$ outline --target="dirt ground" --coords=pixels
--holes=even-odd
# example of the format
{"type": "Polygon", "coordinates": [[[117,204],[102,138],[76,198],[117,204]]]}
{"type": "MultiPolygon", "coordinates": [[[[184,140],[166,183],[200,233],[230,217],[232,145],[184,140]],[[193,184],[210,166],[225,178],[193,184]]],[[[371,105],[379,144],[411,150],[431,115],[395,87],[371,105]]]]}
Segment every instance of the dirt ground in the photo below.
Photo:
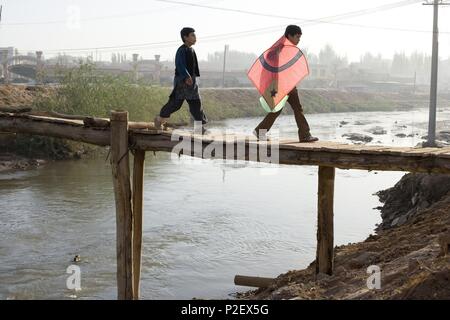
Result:
{"type": "Polygon", "coordinates": [[[275,283],[270,288],[257,290],[239,295],[238,299],[450,299],[450,256],[442,254],[441,250],[440,239],[449,235],[450,219],[450,192],[441,199],[441,200],[422,210],[409,221],[402,225],[388,230],[381,230],[378,234],[369,236],[364,242],[335,247],[334,275],[330,276],[323,274],[315,275],[315,265],[314,261],[306,270],[291,271],[278,277],[275,283]],[[380,289],[369,289],[367,285],[368,278],[373,274],[368,274],[368,266],[377,265],[381,269],[380,289]]]}
{"type": "Polygon", "coordinates": [[[0,85],[0,107],[13,107],[32,106],[34,100],[38,94],[50,94],[51,89],[47,87],[36,87],[21,85],[0,85]]]}

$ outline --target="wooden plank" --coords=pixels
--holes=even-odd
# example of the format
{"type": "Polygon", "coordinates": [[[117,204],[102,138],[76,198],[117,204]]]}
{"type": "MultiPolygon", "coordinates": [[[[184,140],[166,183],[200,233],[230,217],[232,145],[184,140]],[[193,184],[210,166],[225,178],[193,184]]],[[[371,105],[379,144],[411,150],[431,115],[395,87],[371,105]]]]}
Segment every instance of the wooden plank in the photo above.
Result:
{"type": "Polygon", "coordinates": [[[318,151],[322,150],[323,147],[332,147],[336,145],[335,143],[329,142],[317,142],[313,143],[294,143],[284,144],[280,145],[280,149],[290,150],[307,151],[318,151]]]}
{"type": "Polygon", "coordinates": [[[293,139],[287,139],[281,138],[279,141],[280,145],[288,145],[298,143],[298,138],[297,140],[293,139]]]}
{"type": "Polygon", "coordinates": [[[326,147],[322,149],[325,151],[336,153],[345,153],[360,154],[362,149],[363,151],[366,147],[367,146],[357,145],[341,145],[343,146],[330,147],[326,147]]]}
{"type": "Polygon", "coordinates": [[[129,128],[134,129],[145,129],[156,130],[156,129],[153,122],[130,122],[129,124],[129,128]]]}
{"type": "Polygon", "coordinates": [[[131,190],[129,160],[128,137],[128,112],[113,112],[111,114],[111,162],[116,208],[116,235],[117,265],[117,279],[118,299],[123,300],[130,300],[134,299],[133,280],[134,282],[133,271],[133,242],[132,238],[133,232],[133,217],[131,199],[131,190]]]}
{"type": "Polygon", "coordinates": [[[324,273],[330,275],[333,273],[334,249],[334,225],[333,221],[334,217],[334,213],[333,209],[334,205],[334,192],[335,168],[329,167],[319,166],[319,173],[318,198],[318,218],[317,241],[316,266],[316,273],[324,273]]]}
{"type": "Polygon", "coordinates": [[[410,151],[414,150],[414,148],[410,147],[385,147],[382,151],[381,149],[379,155],[395,155],[400,156],[410,151]]]}
{"type": "Polygon", "coordinates": [[[87,127],[97,127],[106,128],[110,126],[110,121],[108,120],[97,118],[90,117],[86,117],[83,121],[84,126],[87,127]]]}
{"type": "Polygon", "coordinates": [[[84,124],[82,120],[74,119],[68,119],[49,117],[45,116],[25,115],[16,115],[15,117],[19,118],[32,119],[38,121],[49,123],[54,123],[79,126],[84,126],[84,124]]]}
{"type": "Polygon", "coordinates": [[[437,151],[434,153],[437,158],[441,158],[446,159],[450,158],[450,150],[449,149],[445,150],[437,151]]]}
{"type": "Polygon", "coordinates": [[[135,150],[134,155],[133,182],[133,277],[133,289],[134,291],[133,298],[138,300],[140,296],[140,287],[142,240],[143,212],[143,193],[144,173],[145,151],[139,150],[135,150]]]}
{"type": "Polygon", "coordinates": [[[18,114],[16,113],[21,113],[30,112],[32,109],[32,107],[20,106],[15,107],[13,106],[0,106],[0,112],[11,113],[18,114]]]}
{"type": "Polygon", "coordinates": [[[161,135],[161,130],[147,129],[129,129],[130,133],[134,133],[144,135],[142,136],[149,135],[161,135]]]}
{"type": "Polygon", "coordinates": [[[302,152],[291,150],[280,150],[280,164],[293,165],[328,166],[343,169],[373,170],[380,171],[399,171],[414,172],[437,173],[450,173],[450,159],[430,159],[426,157],[405,157],[389,155],[377,155],[365,154],[367,155],[344,153],[316,152],[315,151],[307,152],[302,152]]]}
{"type": "Polygon", "coordinates": [[[43,118],[20,115],[0,114],[0,131],[6,132],[30,134],[73,140],[102,146],[106,146],[110,144],[110,133],[109,129],[85,128],[82,123],[73,123],[72,121],[64,120],[51,120],[43,118]]]}
{"type": "Polygon", "coordinates": [[[417,157],[432,157],[438,155],[442,153],[450,152],[450,150],[446,151],[442,151],[442,149],[438,148],[429,148],[409,147],[392,147],[380,151],[380,154],[398,155],[401,156],[408,157],[412,156],[417,157]]]}
{"type": "MultiPolygon", "coordinates": [[[[37,111],[26,114],[32,117],[34,117],[51,121],[57,121],[66,120],[66,122],[70,122],[78,124],[84,123],[85,126],[94,127],[109,127],[110,123],[109,124],[110,120],[106,118],[88,116],[76,115],[71,115],[63,114],[55,112],[47,111],[37,111]]],[[[153,122],[135,122],[129,121],[127,126],[131,129],[145,129],[156,130],[153,122]]],[[[174,127],[179,124],[173,124],[174,127]]]]}
{"type": "MultiPolygon", "coordinates": [[[[362,149],[360,153],[364,155],[364,154],[371,155],[384,155],[382,154],[391,155],[395,155],[395,152],[392,147],[382,146],[369,146],[367,147],[362,149]]],[[[399,154],[398,152],[397,156],[399,154]]]]}
{"type": "Polygon", "coordinates": [[[438,149],[436,148],[414,148],[410,150],[402,153],[402,156],[408,157],[409,156],[431,157],[435,157],[437,155],[436,153],[438,149]]]}
{"type": "Polygon", "coordinates": [[[30,113],[29,114],[33,116],[38,116],[48,118],[59,119],[78,120],[84,120],[84,119],[89,116],[79,115],[74,115],[64,114],[52,111],[34,111],[30,113]]]}
{"type": "MultiPolygon", "coordinates": [[[[329,150],[327,151],[334,152],[341,152],[345,150],[348,150],[349,146],[348,144],[347,144],[332,142],[325,141],[321,143],[317,145],[316,144],[317,150],[324,151],[329,150]]],[[[299,144],[301,148],[301,146],[303,144],[299,144]]]]}
{"type": "Polygon", "coordinates": [[[234,279],[234,284],[240,286],[254,287],[261,288],[267,288],[271,286],[271,285],[275,283],[275,279],[271,278],[256,277],[248,276],[236,275],[234,279]]]}
{"type": "Polygon", "coordinates": [[[326,141],[324,142],[320,142],[305,144],[299,143],[295,143],[281,144],[279,149],[301,150],[326,151],[336,153],[348,153],[359,154],[363,153],[368,154],[374,154],[381,153],[385,150],[391,149],[391,147],[372,145],[366,145],[350,144],[331,142],[326,141]]]}

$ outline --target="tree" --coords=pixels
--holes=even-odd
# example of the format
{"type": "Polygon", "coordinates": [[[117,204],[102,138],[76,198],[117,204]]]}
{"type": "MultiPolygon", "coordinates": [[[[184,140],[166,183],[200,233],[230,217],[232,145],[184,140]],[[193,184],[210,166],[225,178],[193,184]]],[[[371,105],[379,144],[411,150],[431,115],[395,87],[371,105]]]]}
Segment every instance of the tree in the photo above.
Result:
{"type": "Polygon", "coordinates": [[[403,76],[408,74],[408,66],[409,62],[407,57],[404,52],[400,53],[395,53],[393,58],[391,70],[391,74],[394,75],[399,76],[403,76]]]}
{"type": "Polygon", "coordinates": [[[348,65],[348,59],[346,56],[342,56],[342,57],[337,54],[331,45],[327,44],[319,53],[319,62],[320,64],[329,66],[334,68],[335,69],[345,67],[348,65]]]}
{"type": "MultiPolygon", "coordinates": [[[[226,67],[227,70],[245,70],[249,69],[256,59],[257,57],[254,53],[250,53],[232,50],[227,52],[226,67]]],[[[208,55],[207,61],[202,62],[202,67],[207,69],[214,70],[222,70],[223,64],[224,52],[218,51],[208,55]]]]}
{"type": "Polygon", "coordinates": [[[360,59],[360,66],[365,69],[370,69],[378,72],[389,73],[391,64],[391,60],[382,58],[381,53],[376,56],[369,52],[366,52],[360,59]]]}

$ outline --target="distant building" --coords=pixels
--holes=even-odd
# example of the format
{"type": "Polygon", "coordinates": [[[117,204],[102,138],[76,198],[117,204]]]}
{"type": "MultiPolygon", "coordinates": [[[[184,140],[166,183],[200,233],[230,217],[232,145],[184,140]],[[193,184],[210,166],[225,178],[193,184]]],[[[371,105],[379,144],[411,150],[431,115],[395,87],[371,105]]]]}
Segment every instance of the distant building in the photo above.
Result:
{"type": "Polygon", "coordinates": [[[5,82],[9,81],[8,64],[9,66],[8,60],[14,57],[14,47],[0,47],[0,54],[1,78],[1,82],[5,82]]]}
{"type": "Polygon", "coordinates": [[[320,79],[326,79],[330,77],[331,77],[331,71],[329,67],[329,66],[318,64],[310,64],[309,67],[310,70],[309,79],[313,80],[320,79]]]}
{"type": "Polygon", "coordinates": [[[14,55],[14,47],[0,47],[0,61],[2,61],[6,59],[12,58],[14,55]]]}
{"type": "Polygon", "coordinates": [[[155,83],[160,84],[161,80],[161,74],[163,66],[160,61],[160,55],[155,55],[154,58],[156,59],[145,59],[137,61],[137,72],[137,76],[140,80],[142,78],[148,81],[155,83]]]}

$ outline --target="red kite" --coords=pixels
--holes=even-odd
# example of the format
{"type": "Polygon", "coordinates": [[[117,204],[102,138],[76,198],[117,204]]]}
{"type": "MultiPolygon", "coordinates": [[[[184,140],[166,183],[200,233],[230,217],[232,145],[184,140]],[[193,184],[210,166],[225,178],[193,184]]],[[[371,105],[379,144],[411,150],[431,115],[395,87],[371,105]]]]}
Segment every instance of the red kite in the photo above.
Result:
{"type": "Polygon", "coordinates": [[[270,109],[265,111],[272,112],[276,112],[280,110],[284,104],[287,96],[292,89],[309,74],[309,68],[306,58],[301,50],[293,44],[284,36],[283,36],[269,49],[264,52],[256,61],[248,72],[248,76],[262,96],[270,109]]]}

